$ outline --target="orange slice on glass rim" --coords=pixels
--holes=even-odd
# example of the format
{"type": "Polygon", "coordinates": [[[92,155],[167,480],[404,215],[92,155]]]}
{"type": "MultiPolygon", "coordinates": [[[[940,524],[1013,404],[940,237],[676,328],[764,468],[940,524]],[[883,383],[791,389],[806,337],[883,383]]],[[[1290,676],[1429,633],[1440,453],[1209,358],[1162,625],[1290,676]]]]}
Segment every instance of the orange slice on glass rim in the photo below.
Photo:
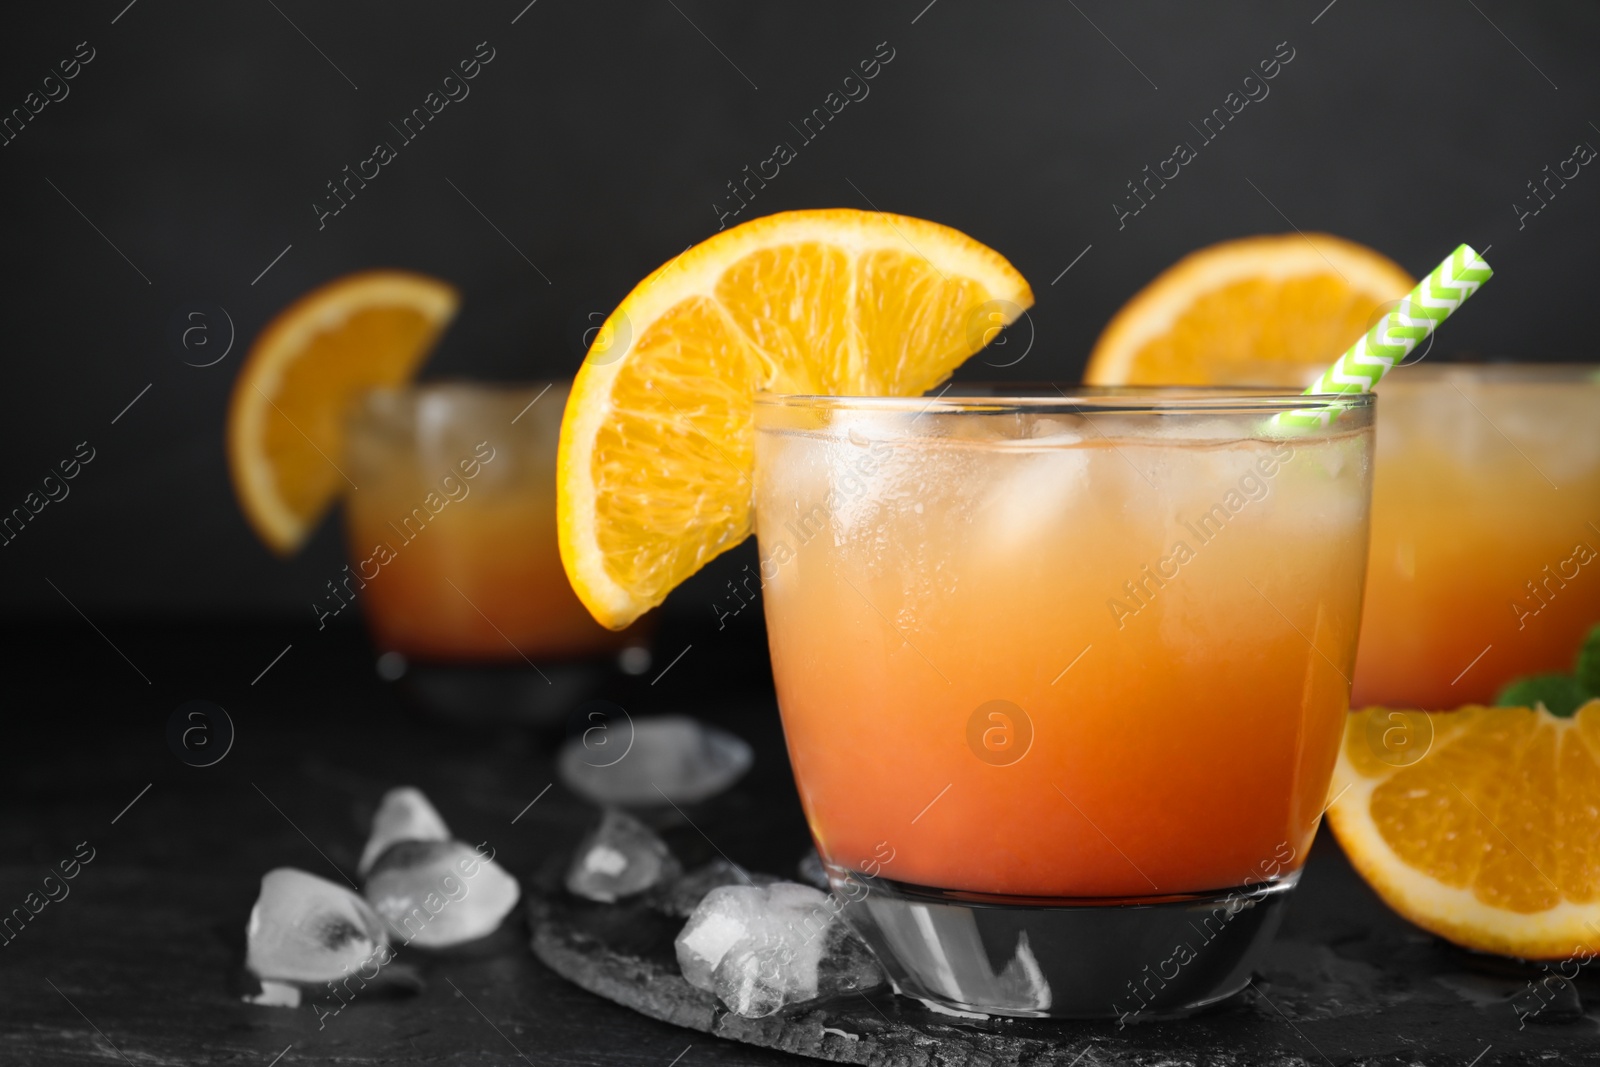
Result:
{"type": "Polygon", "coordinates": [[[385,270],[357,273],[329,282],[286,307],[258,336],[235,381],[227,421],[228,460],[236,495],[252,528],[273,551],[287,555],[303,543],[346,484],[341,464],[344,417],[356,398],[368,389],[409,382],[457,310],[457,290],[440,280],[408,272],[385,270]]]}
{"type": "Polygon", "coordinates": [[[1294,234],[1227,240],[1192,253],[1168,268],[1124,305],[1103,331],[1091,354],[1084,379],[1089,385],[1273,385],[1305,387],[1369,327],[1384,306],[1405,296],[1416,282],[1392,260],[1365,246],[1327,234],[1294,234]]]}
{"type": "Polygon", "coordinates": [[[757,393],[918,396],[937,384],[1033,302],[1027,281],[997,252],[948,227],[910,217],[845,209],[782,212],[718,233],[652,273],[627,296],[598,332],[568,399],[562,430],[557,489],[561,555],[573,588],[598,621],[615,629],[626,626],[712,558],[742,542],[752,530],[753,402],[757,393]]]}

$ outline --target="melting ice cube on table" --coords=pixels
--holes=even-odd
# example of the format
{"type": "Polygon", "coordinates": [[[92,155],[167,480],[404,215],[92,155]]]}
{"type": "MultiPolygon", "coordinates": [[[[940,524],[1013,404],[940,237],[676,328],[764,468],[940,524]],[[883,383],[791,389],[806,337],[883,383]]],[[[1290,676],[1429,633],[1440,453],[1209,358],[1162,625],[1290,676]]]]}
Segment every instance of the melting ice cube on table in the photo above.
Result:
{"type": "Polygon", "coordinates": [[[263,981],[314,983],[334,979],[367,965],[386,961],[388,937],[382,923],[363,899],[341,885],[296,869],[279,867],[263,876],[259,896],[251,912],[247,927],[247,968],[263,981]]]}
{"type": "Polygon", "coordinates": [[[359,860],[358,872],[365,877],[376,861],[389,846],[400,841],[446,841],[451,835],[442,818],[421,790],[407,786],[389,790],[384,796],[373,818],[371,833],[359,860]]]}
{"type": "Polygon", "coordinates": [[[594,901],[609,903],[637,894],[678,876],[682,869],[661,838],[638,820],[616,809],[607,809],[599,826],[588,834],[577,848],[566,878],[566,887],[575,895],[594,901]]]}
{"type": "Polygon", "coordinates": [[[764,1017],[785,1007],[822,997],[866,990],[883,983],[882,975],[866,949],[839,918],[839,903],[815,888],[782,881],[766,887],[726,886],[708,892],[675,941],[679,964],[688,983],[715,994],[731,1012],[748,1017],[764,1017]]]}
{"type": "Polygon", "coordinates": [[[557,761],[562,781],[575,792],[599,805],[644,806],[697,803],[726,790],[747,772],[754,758],[749,745],[738,737],[685,716],[661,716],[613,724],[605,731],[604,746],[584,743],[589,733],[566,742],[557,761]]]}
{"type": "Polygon", "coordinates": [[[653,907],[672,917],[688,919],[709,892],[725,886],[768,886],[780,880],[771,875],[758,872],[751,872],[722,858],[717,858],[666,883],[653,899],[653,907]]]}
{"type": "Polygon", "coordinates": [[[388,926],[392,936],[404,944],[439,949],[471,941],[493,933],[521,896],[519,882],[490,858],[460,841],[403,841],[390,846],[374,864],[363,890],[367,901],[388,926]]]}

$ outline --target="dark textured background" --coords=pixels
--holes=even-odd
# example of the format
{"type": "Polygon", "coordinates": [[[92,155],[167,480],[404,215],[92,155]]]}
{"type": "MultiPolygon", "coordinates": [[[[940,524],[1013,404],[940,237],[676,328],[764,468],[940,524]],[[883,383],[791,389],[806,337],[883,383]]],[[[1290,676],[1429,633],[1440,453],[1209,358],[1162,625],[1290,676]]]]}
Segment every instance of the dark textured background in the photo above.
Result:
{"type": "MultiPolygon", "coordinates": [[[[897,0],[882,3],[716,4],[701,0],[310,3],[306,0],[101,0],[10,9],[0,41],[0,108],[12,109],[84,40],[96,56],[0,155],[7,350],[0,406],[0,510],[9,510],[80,440],[97,449],[97,461],[1,555],[0,603],[18,618],[73,614],[53,583],[91,618],[271,612],[297,616],[343,560],[332,522],[295,562],[276,562],[250,536],[231,498],[221,447],[226,395],[249,339],[276,310],[303,291],[351,269],[392,264],[441,275],[464,290],[464,308],[426,374],[511,379],[571,373],[578,363],[574,324],[609,307],[649,270],[715,230],[724,184],[789,140],[800,152],[742,217],[802,206],[874,206],[951,223],[1005,253],[1035,284],[1034,346],[1013,377],[1075,379],[1095,334],[1128,294],[1187,250],[1233,235],[1320,228],[1378,246],[1420,274],[1460,240],[1491,247],[1498,280],[1447,328],[1440,345],[1528,358],[1594,358],[1592,285],[1600,180],[1589,167],[1519,233],[1513,204],[1581,139],[1600,145],[1600,8],[1585,2],[1514,5],[1501,0],[1392,4],[1352,0],[1206,5],[897,0]],[[319,231],[312,201],[483,40],[495,60],[346,210],[319,231]],[[1147,209],[1119,231],[1112,204],[1145,164],[1154,165],[1284,40],[1295,59],[1147,209]],[[169,320],[189,300],[223,306],[238,330],[232,355],[212,368],[189,368],[167,337],[169,320]],[[802,145],[791,128],[885,40],[895,58],[813,143],[802,145]]],[[[703,612],[707,598],[685,593],[675,610],[703,612]]]]}
{"type": "MultiPolygon", "coordinates": [[[[0,118],[86,41],[96,57],[0,154],[0,258],[7,339],[0,403],[0,514],[10,510],[84,440],[97,457],[0,555],[0,644],[7,669],[6,740],[0,747],[0,908],[14,908],[73,843],[88,838],[104,857],[0,955],[0,1063],[523,1063],[776,1063],[779,1057],[656,1024],[565,985],[521,951],[518,920],[490,953],[434,961],[421,999],[364,1006],[324,1033],[312,1014],[242,1006],[233,978],[256,880],[271,866],[348,867],[381,791],[404,781],[425,787],[460,833],[493,839],[524,880],[572,844],[591,813],[550,782],[551,736],[510,728],[479,734],[422,720],[370,671],[368,644],[350,625],[319,635],[309,605],[344,561],[334,521],[294,561],[277,561],[251,536],[232,499],[221,444],[228,391],[251,338],[287,301],[341,273],[385,265],[446,277],[466,299],[426,375],[511,380],[571,374],[586,316],[608,310],[643,274],[714,231],[726,183],[760,160],[884,41],[895,58],[740,217],[804,206],[878,207],[951,223],[1005,253],[1036,287],[1032,348],[1017,366],[973,375],[1076,380],[1094,336],[1126,297],[1187,250],[1242,234],[1320,228],[1375,245],[1420,274],[1461,240],[1488,250],[1498,279],[1444,329],[1439,346],[1529,359],[1595,359],[1593,282],[1600,181],[1591,165],[1519,232],[1514,204],[1580,140],[1600,145],[1600,8],[1591,3],[1309,1],[1201,5],[961,0],[755,4],[705,0],[390,2],[95,0],[8,6],[0,25],[0,118]],[[319,231],[313,202],[482,41],[496,58],[342,213],[319,231]],[[1119,231],[1113,202],[1285,40],[1295,59],[1151,205],[1119,231]],[[226,705],[239,731],[236,751],[211,769],[180,764],[165,733],[174,707],[200,696],[226,705]],[[168,324],[196,301],[226,309],[238,334],[229,357],[209,368],[171,342],[168,324]],[[265,616],[242,626],[193,621],[265,616]]],[[[608,694],[637,713],[683,712],[722,722],[756,743],[758,766],[726,804],[695,820],[742,863],[797,854],[805,835],[779,744],[757,610],[711,623],[722,580],[755,557],[747,545],[673,596],[657,636],[659,675],[608,679],[608,694]]],[[[1434,1066],[1595,1059],[1576,991],[1522,1032],[1513,1002],[1463,981],[1461,994],[1427,1000],[1391,983],[1368,982],[1384,1021],[1351,1012],[1342,992],[1282,998],[1237,1061],[1322,1064],[1364,1056],[1434,1066]]],[[[1410,965],[1439,947],[1382,910],[1324,840],[1305,889],[1323,961],[1391,951],[1410,965]]],[[[1095,1063],[1150,1059],[1142,1045],[1096,1041],[1095,1063]]],[[[1200,1023],[1171,1062],[1215,1062],[1200,1023]]]]}

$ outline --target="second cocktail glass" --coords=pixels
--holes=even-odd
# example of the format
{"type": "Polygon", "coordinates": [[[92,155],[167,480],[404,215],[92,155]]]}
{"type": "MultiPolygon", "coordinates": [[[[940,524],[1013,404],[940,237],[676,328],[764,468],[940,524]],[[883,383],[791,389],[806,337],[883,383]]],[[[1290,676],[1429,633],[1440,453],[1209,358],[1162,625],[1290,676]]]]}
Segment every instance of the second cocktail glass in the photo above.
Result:
{"type": "Polygon", "coordinates": [[[1328,428],[1291,435],[1268,427],[1272,414],[1307,406],[1305,396],[1127,389],[1074,396],[912,399],[769,397],[757,401],[756,514],[773,668],[789,751],[810,827],[845,911],[902,991],[948,1009],[1017,1015],[1126,1017],[1177,1014],[1238,991],[1270,938],[1319,822],[1347,708],[1367,550],[1373,398],[1354,396],[1328,428]]]}
{"type": "Polygon", "coordinates": [[[342,592],[360,602],[375,645],[407,670],[411,688],[429,708],[457,718],[551,719],[593,688],[597,663],[620,653],[625,670],[648,665],[647,622],[621,633],[604,629],[589,616],[565,579],[557,546],[555,492],[557,441],[567,382],[547,382],[518,387],[445,382],[370,392],[349,420],[345,468],[358,486],[345,501],[346,534],[351,560],[342,592]]]}
{"type": "Polygon", "coordinates": [[[1375,471],[1371,561],[1354,690],[1355,704],[1444,710],[1471,703],[1492,703],[1505,684],[1520,676],[1570,669],[1584,637],[1600,618],[1600,365],[1428,363],[1399,372],[1383,380],[1375,471]]]}

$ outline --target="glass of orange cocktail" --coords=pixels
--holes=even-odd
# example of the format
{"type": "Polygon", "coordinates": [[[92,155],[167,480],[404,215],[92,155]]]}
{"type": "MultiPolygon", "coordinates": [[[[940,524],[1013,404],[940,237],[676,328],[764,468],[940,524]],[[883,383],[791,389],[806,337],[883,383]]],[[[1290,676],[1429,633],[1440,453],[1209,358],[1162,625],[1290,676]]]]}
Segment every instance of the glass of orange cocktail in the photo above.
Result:
{"type": "Polygon", "coordinates": [[[536,674],[525,689],[476,683],[461,690],[497,701],[549,703],[572,688],[576,676],[559,665],[607,655],[641,644],[638,629],[618,634],[597,624],[574,595],[562,569],[557,544],[554,481],[560,422],[568,386],[561,381],[512,386],[441,383],[369,392],[348,421],[345,470],[358,487],[346,495],[346,542],[352,561],[339,583],[354,601],[363,603],[367,625],[379,649],[402,656],[415,677],[417,666],[469,664],[536,674]]]}
{"type": "Polygon", "coordinates": [[[1600,365],[1428,364],[1387,377],[1382,383],[1366,605],[1354,680],[1354,703],[1437,709],[1492,702],[1504,684],[1521,675],[1569,670],[1585,634],[1600,618],[1600,365]]]}
{"type": "Polygon", "coordinates": [[[1017,1015],[1136,1018],[1181,1013],[1240,990],[1275,928],[1320,819],[1348,704],[1367,550],[1373,398],[1353,396],[1327,428],[1290,435],[1268,424],[1273,413],[1305,407],[1309,399],[1261,391],[1115,390],[1074,395],[918,398],[763,397],[756,404],[756,515],[773,669],[789,751],[810,828],[846,914],[905,992],[947,1009],[1017,1015]]]}

